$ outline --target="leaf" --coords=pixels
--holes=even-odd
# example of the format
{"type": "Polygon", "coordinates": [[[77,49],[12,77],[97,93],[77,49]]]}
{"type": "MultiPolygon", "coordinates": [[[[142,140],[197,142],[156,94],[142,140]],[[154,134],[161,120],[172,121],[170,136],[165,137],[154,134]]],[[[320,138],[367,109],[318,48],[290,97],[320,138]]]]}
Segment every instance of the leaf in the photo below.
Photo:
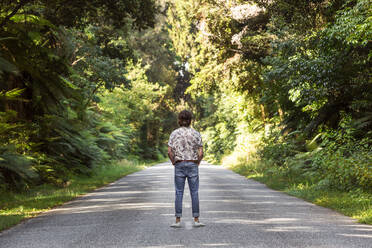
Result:
{"type": "Polygon", "coordinates": [[[10,18],[11,21],[18,23],[25,22],[37,24],[50,27],[53,28],[55,28],[55,26],[49,21],[41,17],[35,15],[29,14],[17,14],[10,18]]]}
{"type": "Polygon", "coordinates": [[[40,45],[42,41],[42,36],[40,32],[33,31],[29,31],[31,32],[28,32],[28,35],[31,39],[35,45],[40,45]]]}
{"type": "Polygon", "coordinates": [[[64,77],[63,76],[59,76],[59,77],[65,85],[73,89],[78,89],[78,87],[74,85],[74,84],[64,77]]]}
{"type": "Polygon", "coordinates": [[[26,90],[25,88],[23,89],[16,88],[8,91],[1,91],[0,94],[0,98],[2,98],[6,100],[14,100],[26,102],[30,101],[26,99],[20,97],[25,90],[26,90]]]}
{"type": "Polygon", "coordinates": [[[4,74],[2,73],[5,72],[11,73],[17,75],[19,74],[19,71],[17,67],[5,59],[1,57],[0,58],[0,74],[4,74]]]}

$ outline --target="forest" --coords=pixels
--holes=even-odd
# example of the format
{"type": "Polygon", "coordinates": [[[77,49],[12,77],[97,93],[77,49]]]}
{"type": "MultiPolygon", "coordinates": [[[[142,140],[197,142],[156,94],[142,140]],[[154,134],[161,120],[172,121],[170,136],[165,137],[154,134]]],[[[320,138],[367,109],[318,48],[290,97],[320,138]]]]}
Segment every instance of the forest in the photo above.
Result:
{"type": "MultiPolygon", "coordinates": [[[[227,166],[239,173],[267,183],[307,189],[311,191],[325,191],[350,192],[363,197],[366,208],[372,206],[372,6],[369,0],[119,0],[70,1],[66,0],[0,0],[0,192],[26,191],[38,185],[49,184],[64,188],[74,175],[90,176],[95,168],[104,167],[124,159],[134,161],[157,161],[165,158],[169,133],[177,127],[177,113],[183,109],[190,109],[196,118],[192,126],[202,133],[206,158],[211,163],[227,166]]],[[[368,214],[362,221],[372,223],[372,209],[368,214]]]]}

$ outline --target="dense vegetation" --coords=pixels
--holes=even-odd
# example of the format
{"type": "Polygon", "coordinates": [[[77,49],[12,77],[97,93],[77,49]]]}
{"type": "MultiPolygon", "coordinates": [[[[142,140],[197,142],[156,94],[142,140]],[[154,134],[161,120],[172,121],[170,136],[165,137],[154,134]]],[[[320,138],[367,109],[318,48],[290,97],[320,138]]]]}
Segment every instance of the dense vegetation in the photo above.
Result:
{"type": "Polygon", "coordinates": [[[92,1],[88,4],[84,1],[12,1],[1,1],[0,18],[0,165],[0,190],[22,190],[38,184],[49,183],[64,186],[74,174],[90,175],[93,169],[123,158],[146,160],[155,160],[164,156],[164,145],[165,135],[176,125],[172,108],[172,86],[177,74],[177,67],[173,65],[173,53],[165,46],[167,41],[163,38],[165,30],[164,20],[161,19],[161,7],[152,0],[92,1]],[[150,49],[149,45],[160,49],[150,49]]]}
{"type": "Polygon", "coordinates": [[[175,112],[186,106],[194,112],[196,119],[194,126],[202,132],[208,160],[231,166],[243,174],[259,174],[270,180],[284,180],[290,185],[307,185],[314,190],[356,191],[369,194],[372,188],[372,88],[371,73],[372,7],[369,0],[234,0],[180,0],[158,1],[151,0],[93,1],[79,1],[9,0],[1,1],[0,18],[0,151],[0,189],[24,189],[34,184],[51,183],[63,186],[75,174],[90,174],[92,169],[123,158],[136,159],[157,159],[163,155],[169,132],[176,127],[175,112]]]}
{"type": "MultiPolygon", "coordinates": [[[[372,83],[371,78],[372,6],[369,0],[298,0],[207,1],[191,0],[187,1],[173,1],[174,8],[169,10],[170,32],[176,51],[192,75],[187,93],[191,95],[190,104],[198,115],[197,127],[202,129],[209,160],[231,166],[236,171],[246,175],[252,175],[268,184],[275,181],[284,181],[288,187],[307,187],[315,191],[372,192],[372,83]]],[[[371,209],[372,200],[370,195],[358,204],[371,209]]]]}

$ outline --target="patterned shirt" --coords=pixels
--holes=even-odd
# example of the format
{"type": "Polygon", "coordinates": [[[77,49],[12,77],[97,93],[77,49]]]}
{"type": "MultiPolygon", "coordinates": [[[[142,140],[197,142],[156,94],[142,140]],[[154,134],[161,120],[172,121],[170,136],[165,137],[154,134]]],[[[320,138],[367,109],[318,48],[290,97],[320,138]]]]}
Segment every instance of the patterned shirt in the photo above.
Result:
{"type": "Polygon", "coordinates": [[[174,153],[175,157],[175,161],[182,160],[198,160],[198,148],[203,146],[202,140],[201,136],[199,132],[190,127],[180,127],[172,132],[169,139],[168,145],[174,153]]]}

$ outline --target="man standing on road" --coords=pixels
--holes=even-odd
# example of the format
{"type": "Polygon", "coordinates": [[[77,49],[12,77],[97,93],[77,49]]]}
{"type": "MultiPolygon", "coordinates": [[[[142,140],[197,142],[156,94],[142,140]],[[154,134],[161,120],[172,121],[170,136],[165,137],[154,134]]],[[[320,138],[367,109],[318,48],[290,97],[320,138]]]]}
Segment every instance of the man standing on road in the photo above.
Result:
{"type": "Polygon", "coordinates": [[[188,182],[192,203],[192,214],[194,218],[194,226],[198,227],[205,226],[199,220],[199,199],[198,195],[199,183],[199,173],[198,168],[203,157],[203,150],[202,139],[200,133],[190,127],[192,116],[191,112],[184,110],[178,114],[178,123],[180,127],[171,133],[168,144],[168,155],[175,169],[174,175],[175,189],[175,210],[176,222],[171,225],[171,227],[181,227],[182,207],[182,203],[185,183],[186,177],[188,182]]]}

